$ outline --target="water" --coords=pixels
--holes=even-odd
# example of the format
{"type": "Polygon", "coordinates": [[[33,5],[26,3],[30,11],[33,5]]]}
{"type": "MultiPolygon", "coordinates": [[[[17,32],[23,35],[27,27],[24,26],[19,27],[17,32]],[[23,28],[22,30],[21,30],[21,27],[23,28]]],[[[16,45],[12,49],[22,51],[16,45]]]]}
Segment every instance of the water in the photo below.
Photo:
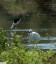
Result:
{"type": "MultiPolygon", "coordinates": [[[[1,0],[0,6],[1,4],[0,9],[1,7],[0,14],[0,28],[4,28],[5,30],[9,30],[15,18],[18,17],[20,13],[18,12],[20,11],[23,17],[22,16],[21,22],[17,25],[15,27],[20,30],[18,31],[17,29],[17,34],[22,35],[24,36],[22,37],[27,37],[28,35],[28,30],[26,29],[32,29],[34,31],[39,33],[41,37],[41,40],[38,42],[42,44],[43,43],[56,43],[56,13],[54,16],[54,11],[53,13],[51,9],[50,8],[51,11],[48,11],[50,7],[49,6],[45,7],[44,4],[45,3],[43,0],[43,4],[42,6],[40,2],[40,6],[37,2],[30,2],[29,1],[27,5],[27,2],[22,2],[18,5],[21,5],[19,6],[15,4],[15,5],[14,7],[13,2],[11,2],[7,4],[6,5],[4,1],[3,4],[1,0]],[[28,4],[32,3],[31,5],[28,4]],[[9,5],[9,7],[6,6],[9,5]],[[15,9],[16,6],[17,9],[15,9]],[[36,3],[36,5],[34,4],[36,3]],[[25,10],[24,8],[25,6],[25,10]],[[19,7],[19,11],[18,9],[19,7]]],[[[27,40],[22,41],[25,42],[27,45],[27,40]]],[[[9,31],[8,33],[10,33],[9,31]]],[[[52,9],[52,6],[51,7],[52,9]]]]}
{"type": "MultiPolygon", "coordinates": [[[[41,42],[42,43],[46,43],[51,42],[49,43],[54,42],[52,43],[56,42],[56,30],[54,28],[50,29],[45,29],[41,28],[43,29],[32,29],[32,31],[35,31],[39,33],[41,37],[41,41],[40,39],[39,44],[41,42]],[[51,33],[51,31],[52,29],[54,33],[51,33]],[[55,30],[55,31],[54,32],[54,30],[55,30]]],[[[13,32],[17,32],[20,36],[20,33],[23,37],[27,37],[29,33],[29,30],[31,29],[16,29],[10,30],[12,29],[8,30],[5,30],[8,32],[12,31],[13,32]]]]}
{"type": "MultiPolygon", "coordinates": [[[[32,31],[37,31],[40,34],[41,37],[41,40],[37,43],[37,46],[39,46],[41,49],[56,49],[56,29],[55,28],[47,29],[46,28],[40,28],[40,29],[32,29],[32,31]],[[50,32],[52,31],[53,33],[50,32]],[[48,33],[48,35],[46,33],[48,33]],[[52,30],[53,30],[53,31],[52,30]]],[[[27,37],[30,29],[13,29],[12,31],[15,32],[15,31],[19,34],[21,33],[21,34],[24,36],[23,38],[25,37],[25,39],[23,41],[26,44],[27,47],[32,47],[33,45],[36,46],[36,43],[33,44],[32,42],[27,44],[27,40],[26,37],[27,37]],[[25,35],[22,34],[22,31],[25,35]],[[25,33],[27,33],[26,35],[25,33]]],[[[7,31],[11,31],[11,30],[7,30],[7,31]]]]}
{"type": "Polygon", "coordinates": [[[46,37],[41,37],[41,40],[52,40],[50,41],[55,40],[56,40],[56,37],[48,37],[50,38],[46,37]]]}
{"type": "Polygon", "coordinates": [[[44,43],[40,44],[29,44],[25,46],[29,47],[38,46],[42,49],[53,49],[51,50],[56,49],[56,42],[54,45],[54,43],[42,44],[44,43]]]}

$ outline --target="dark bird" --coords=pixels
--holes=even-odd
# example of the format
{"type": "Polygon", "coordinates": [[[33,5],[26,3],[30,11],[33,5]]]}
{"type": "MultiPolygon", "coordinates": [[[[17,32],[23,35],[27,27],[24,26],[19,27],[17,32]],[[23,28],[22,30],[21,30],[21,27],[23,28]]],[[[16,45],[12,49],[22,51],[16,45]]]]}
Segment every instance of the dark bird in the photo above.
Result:
{"type": "Polygon", "coordinates": [[[12,28],[18,24],[20,23],[22,16],[21,14],[20,16],[19,16],[16,18],[14,20],[11,27],[12,28]]]}

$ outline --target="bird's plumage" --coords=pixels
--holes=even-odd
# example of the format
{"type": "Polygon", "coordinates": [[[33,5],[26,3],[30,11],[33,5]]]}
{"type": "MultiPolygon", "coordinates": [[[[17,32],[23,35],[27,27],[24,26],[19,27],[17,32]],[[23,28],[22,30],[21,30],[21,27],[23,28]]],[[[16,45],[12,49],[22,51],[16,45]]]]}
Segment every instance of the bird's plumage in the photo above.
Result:
{"type": "Polygon", "coordinates": [[[18,24],[20,23],[22,16],[23,15],[20,15],[16,18],[15,18],[12,24],[11,28],[12,28],[18,24]]]}
{"type": "Polygon", "coordinates": [[[29,35],[29,40],[32,42],[37,43],[41,38],[39,34],[35,32],[31,32],[29,35]]]}

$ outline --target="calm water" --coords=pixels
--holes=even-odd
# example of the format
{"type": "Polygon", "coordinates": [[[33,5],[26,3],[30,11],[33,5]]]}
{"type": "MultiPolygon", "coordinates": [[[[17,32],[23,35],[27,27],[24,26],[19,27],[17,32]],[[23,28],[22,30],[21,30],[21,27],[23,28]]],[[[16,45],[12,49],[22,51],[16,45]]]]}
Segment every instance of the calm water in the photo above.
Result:
{"type": "MultiPolygon", "coordinates": [[[[34,31],[39,33],[41,37],[41,41],[40,39],[39,43],[51,43],[52,41],[52,43],[56,42],[56,7],[54,6],[53,8],[53,2],[46,0],[48,1],[43,1],[45,0],[41,1],[41,0],[38,2],[30,2],[29,0],[28,5],[26,0],[26,2],[20,1],[20,3],[18,6],[15,2],[11,2],[12,1],[10,0],[10,2],[9,1],[6,5],[6,3],[2,1],[0,3],[0,9],[1,7],[0,12],[0,28],[4,28],[5,30],[10,29],[11,26],[15,18],[19,16],[20,12],[22,14],[22,18],[20,23],[16,26],[14,26],[18,29],[32,29],[34,31]],[[45,3],[48,2],[48,3],[46,6],[45,3]],[[12,4],[15,3],[15,5],[12,4]],[[8,5],[10,6],[7,6],[8,5]]],[[[21,34],[24,36],[22,37],[27,37],[28,35],[28,33],[26,32],[20,31],[22,32],[18,32],[16,33],[21,34]]],[[[26,39],[25,41],[27,41],[26,39]]]]}
{"type": "MultiPolygon", "coordinates": [[[[53,14],[53,16],[47,13],[44,12],[39,12],[40,11],[32,13],[32,12],[28,12],[26,13],[22,16],[21,22],[16,26],[15,26],[17,29],[32,29],[33,31],[38,32],[40,35],[41,36],[41,41],[39,41],[39,43],[51,43],[51,42],[56,42],[56,22],[55,22],[56,19],[53,14]],[[49,36],[49,38],[47,36],[49,36]]],[[[14,20],[17,16],[13,16],[12,14],[11,15],[7,13],[7,11],[3,10],[0,11],[0,28],[4,28],[5,30],[10,29],[10,28],[14,20]],[[2,13],[2,11],[4,12],[2,13]]],[[[28,33],[26,32],[21,31],[21,32],[17,32],[18,34],[22,34],[23,35],[23,37],[27,37],[28,36],[28,33]]],[[[25,40],[26,41],[26,40],[25,40]]],[[[26,43],[26,42],[25,43],[26,43]]]]}
{"type": "Polygon", "coordinates": [[[53,49],[51,50],[56,49],[56,43],[51,43],[45,44],[41,43],[43,44],[29,44],[25,46],[29,47],[38,46],[42,49],[53,49]]]}
{"type": "MultiPolygon", "coordinates": [[[[26,44],[26,46],[30,48],[31,46],[32,48],[34,44],[35,47],[36,45],[43,49],[56,49],[56,28],[40,28],[38,29],[32,29],[32,31],[35,31],[39,33],[41,37],[40,41],[36,44],[36,43],[29,42],[31,43],[29,43],[26,37],[28,37],[29,31],[31,29],[15,29],[11,31],[15,32],[15,30],[18,34],[23,36],[23,38],[22,43],[26,44]]],[[[10,33],[11,30],[6,30],[10,33]]]]}

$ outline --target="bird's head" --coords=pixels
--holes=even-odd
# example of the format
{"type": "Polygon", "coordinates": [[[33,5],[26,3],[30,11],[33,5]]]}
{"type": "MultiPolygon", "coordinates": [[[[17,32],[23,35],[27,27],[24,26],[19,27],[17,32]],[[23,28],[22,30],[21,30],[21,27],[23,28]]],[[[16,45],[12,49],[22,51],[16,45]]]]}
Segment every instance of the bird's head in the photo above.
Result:
{"type": "Polygon", "coordinates": [[[29,33],[33,32],[32,31],[32,29],[29,29],[29,33]]]}
{"type": "Polygon", "coordinates": [[[18,20],[19,22],[22,17],[21,13],[20,15],[15,17],[14,22],[15,24],[16,22],[17,24],[18,20]]]}

